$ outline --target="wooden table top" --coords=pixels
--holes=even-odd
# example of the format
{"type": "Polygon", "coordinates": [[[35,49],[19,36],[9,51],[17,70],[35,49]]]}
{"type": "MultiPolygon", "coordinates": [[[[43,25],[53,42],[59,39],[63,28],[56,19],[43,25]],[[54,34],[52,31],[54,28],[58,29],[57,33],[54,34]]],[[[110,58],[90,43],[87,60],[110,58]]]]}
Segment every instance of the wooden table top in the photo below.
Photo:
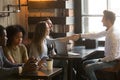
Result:
{"type": "Polygon", "coordinates": [[[18,76],[19,78],[26,79],[48,79],[62,72],[62,68],[53,68],[53,70],[40,70],[36,72],[27,73],[21,74],[18,76]]]}
{"type": "MultiPolygon", "coordinates": [[[[85,49],[85,47],[81,46],[83,47],[75,47],[71,52],[79,54],[80,55],[68,55],[70,54],[66,55],[62,55],[58,54],[59,55],[50,56],[54,59],[61,59],[66,60],[77,59],[81,59],[92,53],[96,51],[104,51],[104,47],[100,47],[93,49],[85,49]]],[[[63,53],[62,52],[62,54],[63,54],[63,53]]],[[[65,54],[66,54],[66,53],[65,52],[65,54]]]]}

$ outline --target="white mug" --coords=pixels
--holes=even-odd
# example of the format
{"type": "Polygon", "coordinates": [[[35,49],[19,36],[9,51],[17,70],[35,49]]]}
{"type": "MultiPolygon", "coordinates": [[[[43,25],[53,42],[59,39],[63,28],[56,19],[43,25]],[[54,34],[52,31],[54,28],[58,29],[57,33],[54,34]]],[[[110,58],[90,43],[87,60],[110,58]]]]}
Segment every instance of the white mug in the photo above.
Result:
{"type": "Polygon", "coordinates": [[[47,70],[53,70],[53,59],[48,59],[46,60],[47,62],[47,70]]]}

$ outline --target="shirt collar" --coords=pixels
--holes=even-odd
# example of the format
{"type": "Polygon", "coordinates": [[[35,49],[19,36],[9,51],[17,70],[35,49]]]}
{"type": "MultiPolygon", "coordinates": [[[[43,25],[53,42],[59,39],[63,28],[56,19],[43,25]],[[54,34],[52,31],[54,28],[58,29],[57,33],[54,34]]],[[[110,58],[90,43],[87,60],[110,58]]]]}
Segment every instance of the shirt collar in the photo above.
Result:
{"type": "Polygon", "coordinates": [[[107,33],[111,32],[112,29],[113,31],[113,26],[111,26],[107,31],[107,33]]]}

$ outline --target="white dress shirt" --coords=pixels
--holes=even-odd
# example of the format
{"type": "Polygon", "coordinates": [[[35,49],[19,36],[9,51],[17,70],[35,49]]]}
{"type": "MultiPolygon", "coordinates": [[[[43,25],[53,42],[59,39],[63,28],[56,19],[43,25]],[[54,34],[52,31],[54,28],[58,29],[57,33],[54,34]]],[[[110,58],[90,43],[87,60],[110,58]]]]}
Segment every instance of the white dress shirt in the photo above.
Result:
{"type": "Polygon", "coordinates": [[[110,28],[106,31],[105,31],[98,33],[85,34],[81,34],[82,39],[83,38],[92,39],[97,39],[97,38],[105,36],[106,37],[105,40],[105,54],[104,52],[105,57],[101,59],[102,61],[107,62],[112,61],[116,59],[119,59],[120,57],[120,32],[118,31],[119,30],[113,27],[110,28]]]}

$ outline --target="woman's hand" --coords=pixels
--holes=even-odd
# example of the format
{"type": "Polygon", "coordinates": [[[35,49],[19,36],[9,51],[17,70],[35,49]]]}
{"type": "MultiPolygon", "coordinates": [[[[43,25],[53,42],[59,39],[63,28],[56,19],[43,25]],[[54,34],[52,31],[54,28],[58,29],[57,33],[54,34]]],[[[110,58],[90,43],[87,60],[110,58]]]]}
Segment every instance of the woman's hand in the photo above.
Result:
{"type": "Polygon", "coordinates": [[[38,70],[38,65],[36,64],[38,60],[33,57],[29,58],[29,60],[24,64],[23,69],[23,73],[26,72],[34,72],[38,70]]]}
{"type": "Polygon", "coordinates": [[[39,68],[39,69],[43,69],[46,70],[47,69],[46,66],[47,68],[46,61],[47,60],[40,60],[38,64],[39,68]]]}

